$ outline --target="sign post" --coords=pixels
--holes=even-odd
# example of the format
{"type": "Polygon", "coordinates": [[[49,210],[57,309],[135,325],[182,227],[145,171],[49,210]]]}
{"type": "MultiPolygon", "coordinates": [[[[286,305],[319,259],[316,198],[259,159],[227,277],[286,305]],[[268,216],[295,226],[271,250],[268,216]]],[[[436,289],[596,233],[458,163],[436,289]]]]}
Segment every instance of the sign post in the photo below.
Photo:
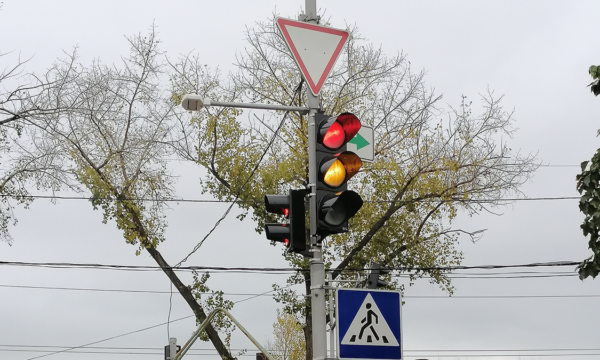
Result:
{"type": "Polygon", "coordinates": [[[312,321],[313,359],[324,360],[327,356],[326,327],[325,285],[325,269],[323,259],[323,252],[319,236],[317,232],[317,205],[316,196],[317,170],[316,147],[317,143],[315,127],[315,116],[320,109],[319,93],[350,35],[345,31],[317,25],[318,21],[316,6],[316,0],[305,0],[305,7],[304,22],[300,22],[281,18],[277,18],[277,24],[307,84],[308,126],[309,166],[309,185],[310,240],[312,257],[310,259],[310,276],[311,286],[310,290],[312,321]]]}

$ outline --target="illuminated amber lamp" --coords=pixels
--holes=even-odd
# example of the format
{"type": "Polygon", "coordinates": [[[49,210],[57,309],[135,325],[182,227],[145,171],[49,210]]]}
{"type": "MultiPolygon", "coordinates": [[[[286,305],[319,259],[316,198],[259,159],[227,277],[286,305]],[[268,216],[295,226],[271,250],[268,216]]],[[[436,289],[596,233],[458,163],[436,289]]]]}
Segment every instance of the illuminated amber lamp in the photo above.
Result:
{"type": "Polygon", "coordinates": [[[335,157],[327,158],[322,161],[320,168],[320,176],[322,177],[322,181],[328,186],[332,188],[336,188],[342,185],[355,175],[356,175],[362,166],[362,162],[358,156],[351,152],[344,152],[335,157]]]}

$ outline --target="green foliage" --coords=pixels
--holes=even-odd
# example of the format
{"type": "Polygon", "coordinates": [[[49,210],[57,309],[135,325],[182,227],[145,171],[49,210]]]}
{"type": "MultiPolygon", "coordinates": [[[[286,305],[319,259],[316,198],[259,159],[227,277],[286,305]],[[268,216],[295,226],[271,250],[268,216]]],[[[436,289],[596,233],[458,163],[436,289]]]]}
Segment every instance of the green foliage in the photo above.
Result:
{"type": "Polygon", "coordinates": [[[600,93],[600,68],[599,66],[591,65],[589,69],[589,73],[592,77],[595,80],[587,86],[589,86],[592,93],[597,97],[600,93]]]}
{"type": "Polygon", "coordinates": [[[589,248],[592,252],[592,256],[581,263],[578,267],[579,276],[582,280],[590,276],[594,279],[600,272],[600,148],[594,155],[590,161],[585,161],[581,163],[581,173],[576,177],[577,183],[577,189],[581,196],[579,204],[579,209],[585,216],[584,220],[581,227],[583,234],[590,237],[588,244],[589,248]]]}
{"type": "MultiPolygon", "coordinates": [[[[191,287],[192,292],[197,300],[201,302],[202,306],[206,311],[208,313],[217,308],[222,308],[226,310],[231,310],[234,304],[232,301],[224,299],[222,291],[218,291],[210,290],[207,283],[211,275],[207,272],[200,275],[195,271],[193,271],[193,284],[191,287]]],[[[216,330],[224,332],[225,336],[224,341],[227,346],[230,346],[232,332],[235,330],[235,326],[229,317],[222,313],[218,313],[211,323],[216,330]]],[[[209,339],[205,331],[200,334],[200,339],[207,342],[209,339]]],[[[200,325],[198,320],[196,325],[200,325]]]]}
{"type": "Polygon", "coordinates": [[[305,343],[304,334],[302,326],[296,317],[287,313],[283,313],[278,310],[277,315],[277,320],[273,325],[273,341],[267,340],[267,347],[275,359],[280,360],[304,360],[306,357],[305,343]]]}
{"type": "Polygon", "coordinates": [[[589,69],[589,74],[593,77],[591,78],[596,79],[600,77],[600,73],[599,68],[600,67],[592,65],[589,69]]]}

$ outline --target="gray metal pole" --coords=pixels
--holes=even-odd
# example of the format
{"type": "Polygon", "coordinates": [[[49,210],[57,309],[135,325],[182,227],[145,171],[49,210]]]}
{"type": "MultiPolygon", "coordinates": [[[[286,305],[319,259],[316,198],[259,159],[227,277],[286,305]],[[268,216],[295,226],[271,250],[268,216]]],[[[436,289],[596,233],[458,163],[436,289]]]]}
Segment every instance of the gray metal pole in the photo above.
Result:
{"type": "Polygon", "coordinates": [[[329,323],[329,334],[330,342],[329,355],[331,359],[335,359],[336,357],[335,353],[336,341],[335,335],[336,331],[336,320],[334,320],[334,305],[335,307],[334,298],[335,290],[333,289],[332,280],[332,274],[328,272],[327,277],[327,284],[329,288],[329,299],[328,303],[329,315],[330,320],[329,323]]]}
{"type": "Polygon", "coordinates": [[[313,23],[317,23],[317,15],[316,0],[305,0],[305,11],[306,19],[305,21],[313,23]]]}
{"type": "Polygon", "coordinates": [[[268,110],[291,111],[295,111],[303,113],[307,113],[308,109],[304,107],[294,106],[290,106],[271,104],[260,104],[248,103],[230,102],[226,102],[209,100],[205,99],[204,106],[206,107],[210,106],[231,107],[239,108],[262,109],[268,110]]]}
{"type": "MultiPolygon", "coordinates": [[[[309,86],[306,87],[307,101],[309,110],[308,119],[309,163],[310,211],[310,231],[311,251],[314,255],[310,260],[311,298],[312,326],[313,360],[324,360],[327,356],[326,325],[325,276],[322,248],[318,243],[317,225],[316,181],[317,173],[316,154],[314,150],[316,148],[315,119],[315,115],[319,107],[319,98],[311,93],[309,86]]],[[[305,21],[313,23],[317,22],[316,0],[305,0],[305,21]]]]}
{"type": "Polygon", "coordinates": [[[169,338],[169,359],[174,359],[177,354],[177,348],[176,343],[177,345],[177,339],[175,338],[169,338]]]}

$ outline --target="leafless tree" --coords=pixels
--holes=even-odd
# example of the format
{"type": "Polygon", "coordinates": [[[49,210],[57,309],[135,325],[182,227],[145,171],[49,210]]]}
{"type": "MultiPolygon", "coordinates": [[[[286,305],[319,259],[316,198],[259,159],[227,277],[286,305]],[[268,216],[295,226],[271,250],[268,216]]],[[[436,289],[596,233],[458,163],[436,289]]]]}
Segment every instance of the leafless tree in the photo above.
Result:
{"type": "Polygon", "coordinates": [[[39,129],[30,124],[40,117],[55,116],[73,109],[73,103],[55,102],[56,94],[62,92],[65,85],[72,80],[70,72],[71,64],[63,64],[66,71],[63,77],[52,78],[51,72],[39,75],[25,71],[29,59],[24,60],[15,52],[0,53],[0,240],[11,244],[12,238],[9,232],[9,225],[17,222],[13,212],[15,205],[28,206],[33,199],[29,190],[32,186],[38,189],[54,191],[64,188],[73,188],[75,185],[69,181],[69,175],[65,169],[63,160],[57,150],[45,136],[40,136],[39,129]]]}
{"type": "MultiPolygon", "coordinates": [[[[93,207],[102,210],[105,222],[114,221],[127,242],[138,247],[137,254],[147,252],[162,269],[196,315],[198,322],[206,318],[204,308],[196,299],[193,286],[186,286],[156,248],[165,238],[165,200],[174,198],[174,178],[167,165],[167,159],[172,156],[171,133],[176,130],[175,103],[165,89],[167,78],[164,55],[159,48],[159,42],[153,28],[147,36],[139,35],[129,38],[130,54],[119,64],[104,64],[96,59],[89,67],[79,63],[76,53],[57,63],[47,73],[48,81],[62,85],[46,92],[46,102],[68,107],[66,111],[44,112],[36,114],[28,122],[33,139],[43,139],[44,146],[52,147],[60,156],[62,169],[71,176],[69,181],[80,186],[82,191],[90,193],[93,207]]],[[[232,358],[215,327],[209,326],[205,332],[223,359],[232,358]]],[[[203,281],[201,288],[206,289],[203,281]]]]}

